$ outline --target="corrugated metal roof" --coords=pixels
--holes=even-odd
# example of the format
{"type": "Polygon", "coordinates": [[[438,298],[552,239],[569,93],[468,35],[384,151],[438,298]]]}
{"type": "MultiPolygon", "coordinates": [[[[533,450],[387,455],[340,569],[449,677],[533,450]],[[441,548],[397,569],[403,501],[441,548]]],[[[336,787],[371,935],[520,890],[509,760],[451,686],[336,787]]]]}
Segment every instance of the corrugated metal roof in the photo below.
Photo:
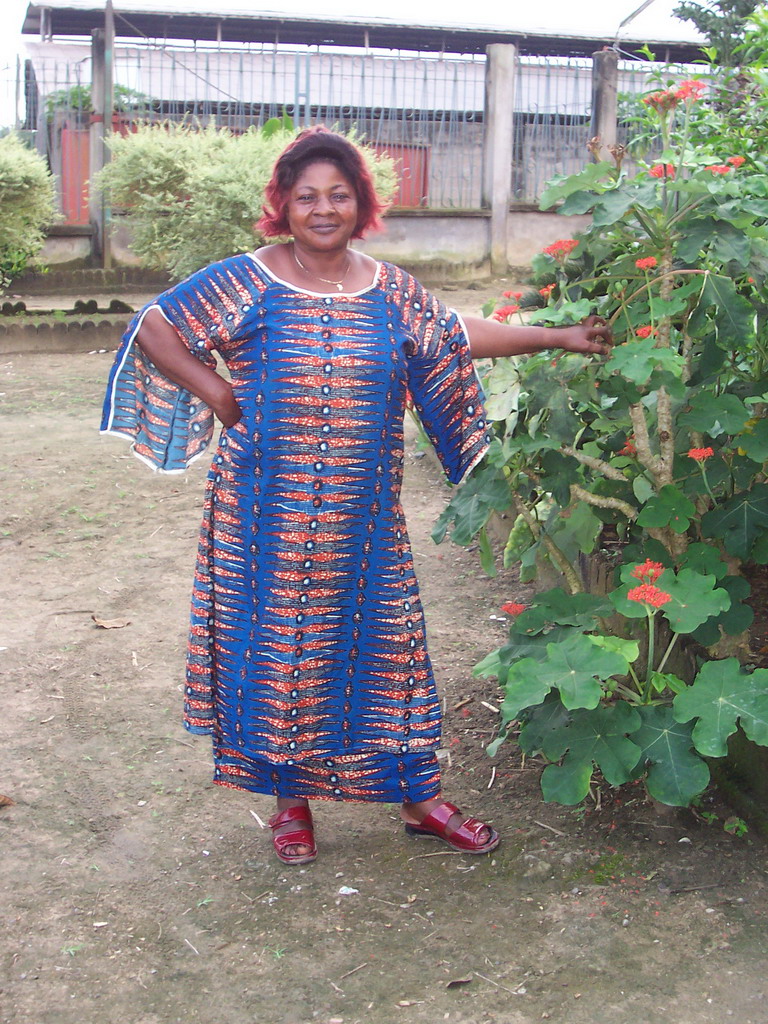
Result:
{"type": "MultiPolygon", "coordinates": [[[[203,41],[256,42],[365,47],[386,49],[468,53],[483,52],[490,43],[515,42],[523,54],[586,56],[614,41],[610,32],[604,35],[589,31],[533,29],[538,13],[509,13],[504,16],[516,19],[509,26],[421,21],[352,15],[265,11],[234,5],[203,13],[194,10],[194,0],[177,0],[160,6],[151,0],[132,0],[119,3],[115,12],[116,35],[123,38],[192,39],[203,41]]],[[[45,28],[52,36],[86,36],[103,25],[104,0],[48,0],[29,4],[22,31],[27,34],[40,33],[45,18],[45,28]]],[[[694,30],[679,28],[676,39],[649,40],[658,48],[660,59],[687,63],[700,55],[694,30]]],[[[633,22],[621,34],[622,48],[632,51],[648,39],[647,35],[635,34],[633,22]]],[[[616,19],[620,20],[624,5],[616,4],[616,19]]]]}

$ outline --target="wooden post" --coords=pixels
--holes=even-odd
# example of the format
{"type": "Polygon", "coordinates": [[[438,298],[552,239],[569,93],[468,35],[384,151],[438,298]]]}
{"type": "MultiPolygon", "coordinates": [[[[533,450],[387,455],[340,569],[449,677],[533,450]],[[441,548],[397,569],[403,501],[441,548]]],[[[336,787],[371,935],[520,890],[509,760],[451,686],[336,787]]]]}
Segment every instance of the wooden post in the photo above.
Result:
{"type": "Polygon", "coordinates": [[[485,92],[485,125],[483,183],[483,207],[490,209],[490,265],[493,274],[505,274],[508,270],[507,243],[512,171],[514,95],[517,48],[510,44],[491,44],[487,49],[485,92]]]}
{"type": "Polygon", "coordinates": [[[608,160],[613,159],[608,147],[615,147],[617,139],[618,53],[610,47],[601,51],[593,53],[592,108],[591,137],[599,140],[599,144],[592,149],[595,160],[608,160]]]}
{"type": "Polygon", "coordinates": [[[93,260],[105,269],[111,269],[111,208],[101,192],[97,191],[93,184],[96,173],[108,162],[109,156],[106,139],[111,127],[113,106],[114,28],[114,18],[111,0],[107,0],[105,14],[105,28],[92,31],[92,68],[90,141],[89,192],[89,218],[93,231],[91,247],[93,260]]]}

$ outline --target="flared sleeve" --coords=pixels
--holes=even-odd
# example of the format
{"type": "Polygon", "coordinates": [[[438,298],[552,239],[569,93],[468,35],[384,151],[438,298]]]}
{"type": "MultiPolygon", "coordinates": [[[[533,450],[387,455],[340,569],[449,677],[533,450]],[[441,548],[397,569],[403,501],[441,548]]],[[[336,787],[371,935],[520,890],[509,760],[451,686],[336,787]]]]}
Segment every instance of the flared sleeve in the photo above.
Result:
{"type": "Polygon", "coordinates": [[[213,431],[213,414],[205,403],[164,376],[144,353],[135,340],[145,316],[152,309],[158,309],[175,328],[191,353],[212,368],[216,365],[213,351],[229,342],[252,306],[255,286],[251,259],[246,256],[236,256],[205,268],[162,294],[134,317],[124,335],[111,371],[102,415],[101,432],[130,439],[135,454],[155,470],[168,473],[182,472],[208,447],[213,431]]]}
{"type": "Polygon", "coordinates": [[[483,457],[490,443],[483,393],[473,365],[466,328],[460,316],[427,291],[412,276],[394,270],[390,283],[390,293],[398,302],[405,327],[410,339],[408,388],[422,424],[450,481],[457,484],[483,457]]]}

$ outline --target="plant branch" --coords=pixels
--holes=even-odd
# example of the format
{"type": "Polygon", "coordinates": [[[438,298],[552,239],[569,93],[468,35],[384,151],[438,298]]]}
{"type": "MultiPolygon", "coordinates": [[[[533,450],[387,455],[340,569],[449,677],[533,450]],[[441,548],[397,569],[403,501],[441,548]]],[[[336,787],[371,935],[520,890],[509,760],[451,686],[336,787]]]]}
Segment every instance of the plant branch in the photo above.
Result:
{"type": "Polygon", "coordinates": [[[590,468],[596,472],[612,480],[619,482],[626,482],[626,479],[621,471],[611,466],[607,463],[570,446],[565,446],[561,449],[563,453],[572,457],[582,464],[590,468]]]}
{"type": "Polygon", "coordinates": [[[516,510],[523,518],[534,537],[543,543],[551,559],[564,575],[572,594],[583,593],[583,585],[576,571],[562,551],[542,528],[531,512],[514,490],[510,488],[511,499],[516,510]]]}
{"type": "Polygon", "coordinates": [[[661,463],[659,458],[652,453],[650,445],[650,438],[647,427],[644,408],[642,403],[635,403],[629,406],[629,412],[634,434],[638,461],[651,472],[657,482],[661,472],[661,463]]]}
{"type": "Polygon", "coordinates": [[[637,517],[638,511],[628,503],[619,498],[607,496],[596,495],[576,484],[572,484],[570,490],[572,497],[598,508],[609,508],[622,512],[626,518],[632,521],[637,517]]]}

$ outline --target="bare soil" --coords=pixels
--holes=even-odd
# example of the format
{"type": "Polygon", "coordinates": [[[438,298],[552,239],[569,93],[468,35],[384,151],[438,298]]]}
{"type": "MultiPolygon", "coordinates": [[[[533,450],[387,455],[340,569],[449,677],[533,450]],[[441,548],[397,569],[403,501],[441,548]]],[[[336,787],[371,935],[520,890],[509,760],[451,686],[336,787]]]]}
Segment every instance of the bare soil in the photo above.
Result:
{"type": "MultiPolygon", "coordinates": [[[[766,843],[754,829],[739,837],[722,829],[730,812],[712,793],[697,813],[653,808],[639,787],[617,794],[607,789],[581,809],[543,804],[538,782],[541,765],[524,760],[511,742],[492,763],[483,749],[496,730],[496,686],[472,677],[472,665],[505,636],[499,604],[527,596],[513,573],[487,580],[470,551],[432,544],[428,534],[449,493],[433,462],[411,443],[405,498],[436,670],[445,698],[444,777],[446,794],[502,831],[503,843],[492,857],[474,858],[404,836],[395,808],[321,803],[316,811],[320,858],[305,869],[287,869],[274,858],[263,822],[272,813],[269,799],[212,786],[208,741],[183,732],[180,711],[188,597],[206,465],[198,464],[185,477],[155,477],[117,441],[96,435],[109,354],[0,358],[3,512],[0,536],[6,597],[0,628],[3,710],[0,726],[3,771],[0,792],[11,801],[0,809],[0,1020],[5,1024],[332,1024],[524,1024],[545,1019],[562,1024],[763,1024],[767,1021],[765,964],[768,933],[766,843]]],[[[486,296],[473,292],[449,297],[468,311],[486,296]]]]}

